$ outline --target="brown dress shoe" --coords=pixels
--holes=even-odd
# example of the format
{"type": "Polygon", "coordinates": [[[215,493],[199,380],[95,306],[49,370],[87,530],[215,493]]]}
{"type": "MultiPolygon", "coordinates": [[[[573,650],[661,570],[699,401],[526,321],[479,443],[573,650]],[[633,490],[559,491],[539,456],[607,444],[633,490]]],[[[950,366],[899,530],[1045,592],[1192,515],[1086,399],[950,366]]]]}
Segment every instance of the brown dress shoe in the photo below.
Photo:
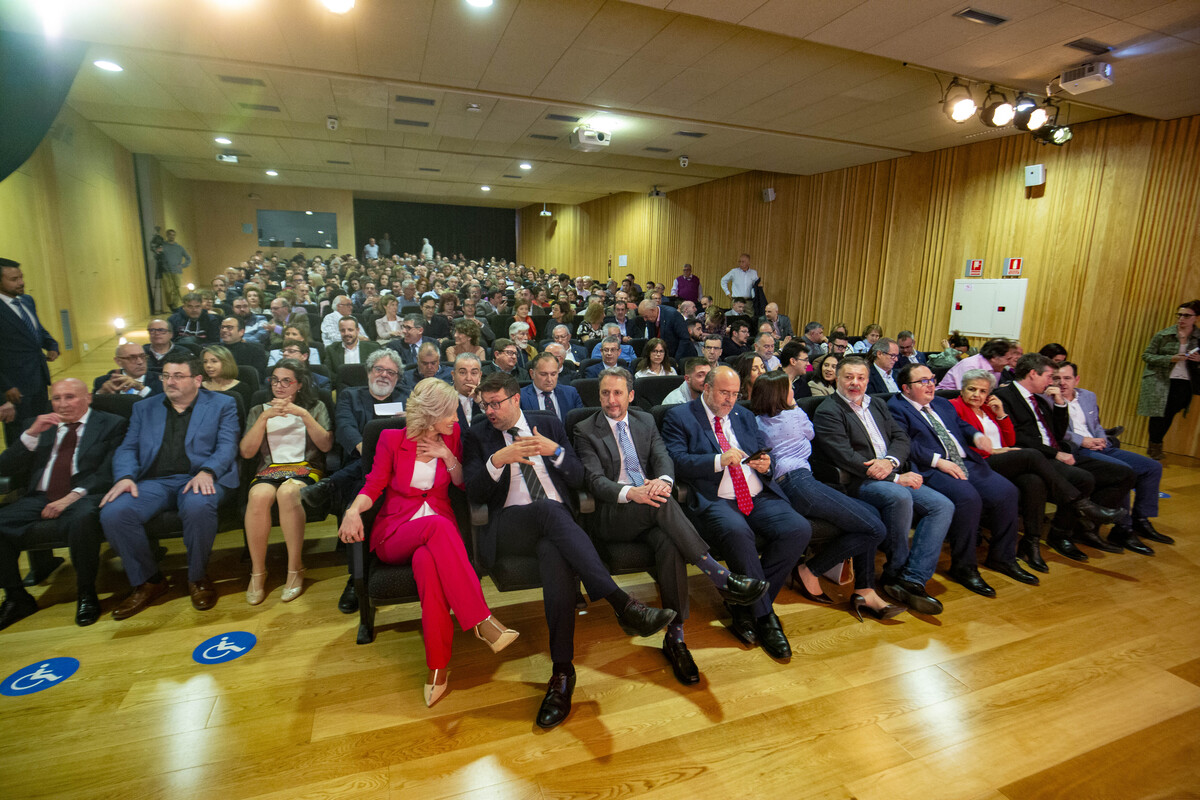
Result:
{"type": "Polygon", "coordinates": [[[217,593],[211,581],[206,577],[194,582],[189,582],[189,591],[193,607],[197,610],[203,611],[213,608],[217,600],[217,593]]]}
{"type": "Polygon", "coordinates": [[[140,612],[150,605],[152,601],[169,590],[169,583],[165,580],[159,583],[147,582],[137,587],[132,594],[125,599],[112,613],[113,620],[124,620],[140,612]]]}

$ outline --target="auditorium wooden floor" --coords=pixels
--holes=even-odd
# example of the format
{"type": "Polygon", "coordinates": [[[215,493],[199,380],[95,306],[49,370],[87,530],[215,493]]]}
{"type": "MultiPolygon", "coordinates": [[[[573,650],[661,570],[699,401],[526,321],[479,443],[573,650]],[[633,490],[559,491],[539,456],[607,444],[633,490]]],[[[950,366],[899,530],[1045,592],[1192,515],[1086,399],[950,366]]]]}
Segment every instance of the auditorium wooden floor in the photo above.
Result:
{"type": "MultiPolygon", "coordinates": [[[[163,567],[177,586],[165,599],[131,620],[74,627],[74,573],[65,565],[36,591],[42,611],[0,633],[0,677],[50,656],[72,656],[82,663],[75,676],[37,695],[0,698],[0,797],[134,798],[541,798],[696,797],[1020,800],[1032,798],[1200,798],[1200,539],[1195,535],[1200,462],[1171,458],[1165,473],[1159,528],[1180,540],[1152,557],[1098,554],[1082,566],[1053,555],[1041,587],[1027,587],[985,571],[1000,596],[987,600],[939,577],[934,590],[947,605],[942,617],[858,623],[844,608],[818,608],[784,588],[776,605],[795,653],[789,664],[741,648],[721,624],[720,601],[704,577],[693,575],[688,641],[704,677],[697,687],[678,685],[654,640],[631,640],[620,632],[606,603],[594,603],[576,621],[578,683],[573,713],[561,727],[545,733],[532,724],[550,669],[539,592],[500,593],[485,579],[485,595],[499,617],[523,635],[498,657],[467,633],[457,633],[448,694],[432,709],[425,708],[421,692],[425,671],[416,606],[381,609],[375,644],[355,645],[356,619],[335,609],[347,572],[334,550],[334,523],[310,527],[307,549],[308,590],[290,605],[278,600],[285,567],[279,532],[273,534],[269,599],[257,608],[246,606],[240,531],[220,535],[210,567],[222,597],[214,610],[200,614],[188,603],[182,544],[174,539],[163,567]],[[254,633],[258,646],[235,662],[202,667],[190,657],[196,645],[214,635],[238,630],[254,633]]],[[[99,587],[106,612],[128,590],[118,562],[106,551],[99,587]]],[[[642,600],[658,603],[648,576],[627,576],[619,582],[642,600]]],[[[105,367],[99,358],[77,374],[96,375],[105,367]]]]}

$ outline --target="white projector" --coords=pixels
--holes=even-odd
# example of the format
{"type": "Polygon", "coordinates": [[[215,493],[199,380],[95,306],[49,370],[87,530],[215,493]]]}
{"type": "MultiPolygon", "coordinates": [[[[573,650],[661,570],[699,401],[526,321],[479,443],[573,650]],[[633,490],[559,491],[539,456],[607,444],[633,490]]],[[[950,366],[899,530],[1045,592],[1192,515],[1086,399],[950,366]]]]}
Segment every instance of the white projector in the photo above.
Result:
{"type": "Polygon", "coordinates": [[[1094,62],[1063,72],[1058,79],[1062,89],[1070,94],[1077,95],[1112,85],[1113,81],[1111,64],[1104,62],[1094,62]]]}
{"type": "Polygon", "coordinates": [[[574,128],[569,138],[569,144],[572,149],[584,152],[592,152],[600,150],[609,146],[611,141],[611,134],[584,126],[574,128]]]}

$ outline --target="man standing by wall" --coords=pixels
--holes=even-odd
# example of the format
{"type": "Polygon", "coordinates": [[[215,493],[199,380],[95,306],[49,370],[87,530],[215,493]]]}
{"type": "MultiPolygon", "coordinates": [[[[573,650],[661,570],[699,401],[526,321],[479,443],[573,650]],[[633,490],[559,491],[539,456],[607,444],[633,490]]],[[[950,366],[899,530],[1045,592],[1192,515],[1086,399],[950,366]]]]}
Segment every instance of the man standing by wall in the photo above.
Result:
{"type": "Polygon", "coordinates": [[[184,247],[176,241],[176,232],[173,228],[166,231],[166,240],[162,245],[162,267],[160,273],[160,283],[163,303],[166,309],[177,309],[182,303],[182,297],[180,287],[180,276],[183,270],[191,264],[192,259],[184,247]]]}
{"type": "Polygon", "coordinates": [[[47,362],[56,360],[60,347],[40,323],[33,299],[25,295],[23,274],[19,262],[0,257],[0,343],[0,390],[3,394],[0,404],[0,421],[4,422],[6,442],[12,444],[35,417],[51,411],[47,391],[50,381],[47,362]]]}

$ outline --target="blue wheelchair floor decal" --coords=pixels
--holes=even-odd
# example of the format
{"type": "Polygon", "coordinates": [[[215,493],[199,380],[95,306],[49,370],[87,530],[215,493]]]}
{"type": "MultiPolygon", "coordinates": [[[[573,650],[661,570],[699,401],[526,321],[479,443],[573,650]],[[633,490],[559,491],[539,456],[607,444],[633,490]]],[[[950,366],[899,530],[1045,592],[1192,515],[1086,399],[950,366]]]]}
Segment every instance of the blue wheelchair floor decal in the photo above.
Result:
{"type": "Polygon", "coordinates": [[[33,663],[16,671],[0,682],[0,694],[13,697],[31,694],[53,687],[69,678],[79,669],[80,663],[77,659],[69,657],[55,657],[33,663]]]}
{"type": "Polygon", "coordinates": [[[1168,499],[1172,496],[1170,494],[1163,492],[1159,491],[1159,498],[1162,499],[1168,499]]]}
{"type": "Polygon", "coordinates": [[[202,664],[214,664],[225,663],[238,658],[250,651],[256,644],[256,638],[252,633],[241,631],[234,631],[221,634],[204,641],[195,648],[192,655],[195,662],[202,664]]]}

